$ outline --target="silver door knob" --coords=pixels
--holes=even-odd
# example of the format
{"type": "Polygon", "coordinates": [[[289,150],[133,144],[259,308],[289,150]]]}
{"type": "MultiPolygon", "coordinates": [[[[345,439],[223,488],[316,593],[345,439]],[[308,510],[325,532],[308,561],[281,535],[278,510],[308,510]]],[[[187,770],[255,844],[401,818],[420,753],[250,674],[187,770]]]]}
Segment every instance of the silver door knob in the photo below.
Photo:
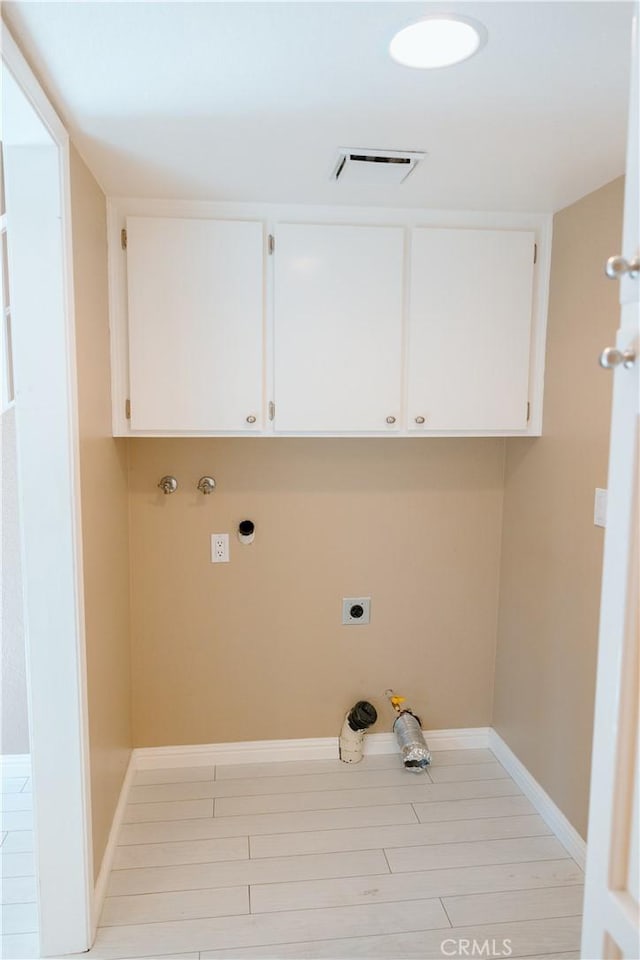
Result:
{"type": "Polygon", "coordinates": [[[197,488],[202,494],[207,495],[211,494],[215,490],[216,482],[214,478],[208,476],[204,476],[198,481],[197,488]]]}
{"type": "Polygon", "coordinates": [[[634,364],[636,360],[636,353],[632,350],[622,351],[616,348],[611,347],[605,349],[600,356],[599,361],[602,368],[609,369],[614,369],[620,365],[629,370],[634,364]]]}
{"type": "Polygon", "coordinates": [[[256,421],[256,416],[252,415],[248,415],[246,418],[246,422],[250,424],[254,424],[256,421]]]}
{"type": "Polygon", "coordinates": [[[640,276],[640,255],[628,260],[621,256],[613,256],[608,259],[605,268],[605,272],[608,277],[614,279],[619,279],[626,275],[634,279],[640,276]]]}
{"type": "Polygon", "coordinates": [[[394,416],[390,416],[386,417],[386,423],[390,425],[394,424],[396,421],[396,417],[394,416]]]}
{"type": "Polygon", "coordinates": [[[425,417],[423,416],[418,416],[416,417],[415,418],[415,423],[421,425],[425,423],[425,417]]]}
{"type": "Polygon", "coordinates": [[[169,475],[162,477],[158,484],[158,486],[166,496],[167,495],[172,494],[178,488],[178,483],[175,477],[169,475]]]}

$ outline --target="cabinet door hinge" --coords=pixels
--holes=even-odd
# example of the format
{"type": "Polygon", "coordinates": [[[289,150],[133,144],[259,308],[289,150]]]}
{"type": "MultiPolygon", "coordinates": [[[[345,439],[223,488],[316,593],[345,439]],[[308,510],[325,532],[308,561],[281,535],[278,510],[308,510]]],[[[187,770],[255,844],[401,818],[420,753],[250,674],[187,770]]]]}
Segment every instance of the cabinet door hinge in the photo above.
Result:
{"type": "Polygon", "coordinates": [[[132,419],[131,418],[131,403],[130,399],[126,399],[125,404],[125,418],[128,420],[132,419]]]}
{"type": "Polygon", "coordinates": [[[275,417],[275,403],[271,400],[268,405],[268,416],[270,421],[273,421],[275,417]]]}
{"type": "Polygon", "coordinates": [[[273,234],[268,234],[268,251],[269,255],[273,255],[275,248],[275,238],[273,234]]]}
{"type": "Polygon", "coordinates": [[[534,243],[534,247],[533,262],[535,264],[537,263],[538,247],[537,243],[534,243]]]}
{"type": "Polygon", "coordinates": [[[127,248],[127,231],[124,227],[121,231],[120,237],[121,241],[121,248],[124,250],[128,249],[127,248]]]}
{"type": "Polygon", "coordinates": [[[530,402],[527,402],[526,415],[526,422],[528,423],[530,420],[531,410],[531,406],[530,402]]]}

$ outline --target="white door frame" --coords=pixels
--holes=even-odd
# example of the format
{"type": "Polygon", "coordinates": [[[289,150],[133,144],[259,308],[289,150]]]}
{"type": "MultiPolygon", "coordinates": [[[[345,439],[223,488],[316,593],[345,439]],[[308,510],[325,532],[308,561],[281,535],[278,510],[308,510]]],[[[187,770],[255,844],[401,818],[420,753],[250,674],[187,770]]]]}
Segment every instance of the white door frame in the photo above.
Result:
{"type": "MultiPolygon", "coordinates": [[[[12,233],[16,255],[34,235],[18,214],[11,220],[9,175],[6,182],[10,278],[14,274],[14,358],[27,679],[34,800],[35,853],[39,911],[40,957],[88,950],[93,939],[93,872],[85,651],[80,492],[69,149],[69,136],[4,23],[1,24],[2,62],[26,101],[25,114],[30,106],[52,140],[40,149],[50,158],[51,183],[58,179],[59,195],[48,223],[49,247],[43,246],[37,232],[34,257],[42,247],[42,273],[20,280],[20,264],[11,264],[12,233]]],[[[5,116],[4,134],[8,158],[13,146],[23,150],[19,134],[12,144],[9,118],[5,116]]],[[[19,190],[14,193],[16,206],[20,208],[19,190]]]]}
{"type": "MultiPolygon", "coordinates": [[[[621,355],[634,352],[636,362],[615,364],[608,481],[609,495],[605,540],[601,603],[584,914],[581,956],[587,960],[629,960],[640,956],[640,923],[638,909],[638,808],[639,706],[638,685],[639,653],[640,541],[638,532],[640,501],[638,473],[640,454],[640,278],[625,274],[620,284],[621,317],[616,346],[621,355]]],[[[638,7],[636,3],[632,44],[632,59],[622,254],[628,261],[640,254],[640,228],[638,212],[640,171],[638,147],[640,103],[638,93],[638,7]]],[[[612,257],[621,251],[611,250],[612,257]]]]}

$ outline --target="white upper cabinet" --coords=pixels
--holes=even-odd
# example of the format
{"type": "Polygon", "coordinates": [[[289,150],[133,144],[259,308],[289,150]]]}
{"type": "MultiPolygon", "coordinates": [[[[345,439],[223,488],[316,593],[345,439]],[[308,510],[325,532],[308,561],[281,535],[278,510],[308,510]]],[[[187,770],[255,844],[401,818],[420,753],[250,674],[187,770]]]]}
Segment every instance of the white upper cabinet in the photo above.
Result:
{"type": "Polygon", "coordinates": [[[552,218],[546,215],[206,203],[183,201],[121,200],[109,204],[109,247],[114,435],[409,436],[535,436],[541,433],[546,321],[552,218]]]}
{"type": "Polygon", "coordinates": [[[275,430],[280,433],[397,432],[401,426],[404,231],[403,227],[384,227],[300,224],[287,223],[276,226],[274,301],[274,376],[275,430]]]}
{"type": "Polygon", "coordinates": [[[182,432],[240,432],[261,430],[263,423],[264,230],[261,222],[141,217],[129,217],[126,222],[129,377],[131,429],[135,431],[182,432]]]}
{"type": "Polygon", "coordinates": [[[534,233],[529,231],[419,228],[412,231],[409,325],[407,427],[413,431],[454,431],[502,432],[526,430],[528,410],[534,257],[534,233]]]}

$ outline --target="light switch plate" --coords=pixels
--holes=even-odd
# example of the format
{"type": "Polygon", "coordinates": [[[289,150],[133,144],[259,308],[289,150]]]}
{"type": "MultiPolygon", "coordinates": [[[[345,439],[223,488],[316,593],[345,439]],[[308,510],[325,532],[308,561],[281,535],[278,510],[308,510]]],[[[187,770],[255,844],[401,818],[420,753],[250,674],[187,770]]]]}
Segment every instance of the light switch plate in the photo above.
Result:
{"type": "Polygon", "coordinates": [[[607,489],[597,488],[595,489],[594,512],[594,525],[601,527],[606,527],[607,501],[607,489]]]}

